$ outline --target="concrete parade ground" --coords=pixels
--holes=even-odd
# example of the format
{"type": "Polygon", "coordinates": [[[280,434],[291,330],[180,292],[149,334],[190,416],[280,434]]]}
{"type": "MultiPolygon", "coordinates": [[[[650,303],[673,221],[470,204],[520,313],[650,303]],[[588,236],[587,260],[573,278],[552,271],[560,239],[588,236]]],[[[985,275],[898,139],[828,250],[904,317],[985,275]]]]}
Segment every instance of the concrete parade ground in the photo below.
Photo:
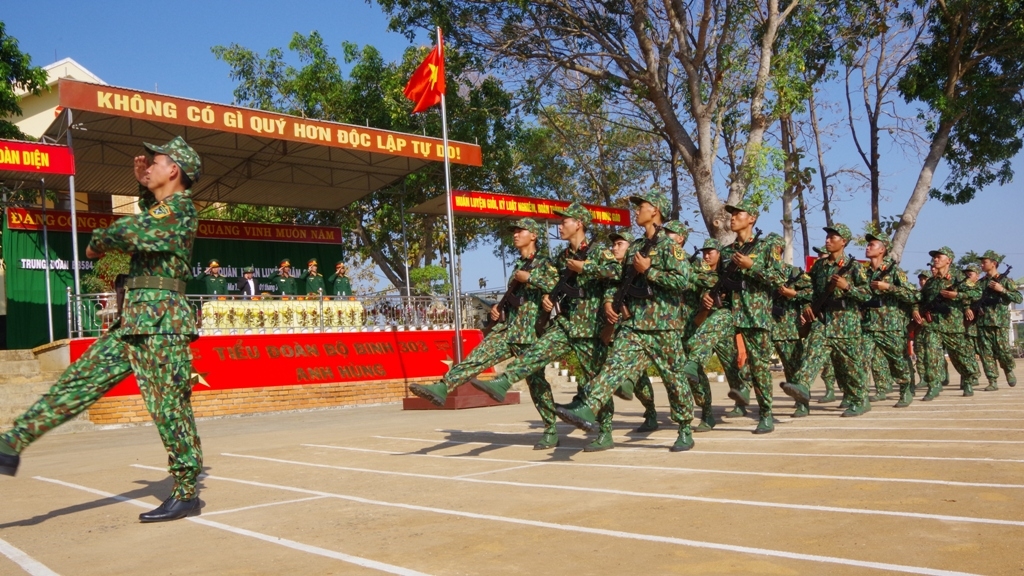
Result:
{"type": "MultiPolygon", "coordinates": [[[[812,416],[791,420],[793,403],[776,384],[776,433],[755,437],[756,408],[749,418],[722,418],[713,433],[695,434],[696,447],[688,453],[670,454],[676,428],[669,420],[664,389],[657,390],[661,430],[646,435],[631,432],[642,421],[640,403],[617,400],[615,450],[590,454],[580,451],[589,440],[584,434],[560,423],[562,446],[554,451],[533,451],[541,423],[525,392],[521,405],[458,411],[404,412],[396,405],[200,420],[206,470],[201,482],[202,515],[183,521],[141,525],[136,515],[157,506],[170,490],[165,454],[154,429],[148,426],[49,435],[25,451],[17,478],[0,477],[0,574],[64,575],[329,574],[832,574],[1021,574],[1024,570],[1024,387],[1007,388],[963,398],[953,385],[933,402],[916,402],[907,409],[893,409],[896,393],[860,418],[840,418],[838,404],[811,404],[812,416]]],[[[724,384],[713,384],[716,416],[731,408],[724,384]]],[[[555,401],[567,402],[571,394],[559,389],[555,401]]]]}

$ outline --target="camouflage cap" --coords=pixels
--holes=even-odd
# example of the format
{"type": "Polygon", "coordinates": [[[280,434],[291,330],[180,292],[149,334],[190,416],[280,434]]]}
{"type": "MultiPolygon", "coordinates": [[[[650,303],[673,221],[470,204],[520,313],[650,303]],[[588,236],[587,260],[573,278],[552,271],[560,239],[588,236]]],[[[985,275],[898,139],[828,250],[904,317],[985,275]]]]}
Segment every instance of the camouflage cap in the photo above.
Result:
{"type": "Polygon", "coordinates": [[[980,274],[980,268],[978,264],[974,263],[970,263],[963,267],[965,272],[968,271],[972,271],[980,274]]]}
{"type": "Polygon", "coordinates": [[[683,236],[689,236],[690,230],[684,223],[679,221],[674,220],[666,222],[661,226],[667,231],[683,236]]]}
{"type": "Polygon", "coordinates": [[[254,274],[255,272],[254,267],[252,266],[247,266],[243,268],[243,274],[254,274]]]}
{"type": "Polygon", "coordinates": [[[820,256],[829,252],[827,250],[826,248],[822,246],[823,247],[814,246],[816,247],[812,247],[812,251],[813,251],[820,256]]]}
{"type": "Polygon", "coordinates": [[[1000,264],[1004,257],[1000,255],[993,250],[988,250],[980,256],[979,259],[988,259],[1000,264]]]}
{"type": "Polygon", "coordinates": [[[952,249],[946,246],[944,246],[937,250],[928,251],[931,257],[935,257],[941,254],[946,256],[950,258],[951,260],[955,258],[954,251],[953,253],[952,249]]]}
{"type": "Polygon", "coordinates": [[[554,209],[553,213],[559,216],[572,218],[578,220],[584,224],[584,226],[589,226],[591,223],[593,218],[591,213],[588,209],[578,202],[572,202],[569,206],[559,209],[554,209]]]}
{"type": "Polygon", "coordinates": [[[658,209],[661,213],[663,218],[667,218],[670,211],[670,203],[665,193],[658,189],[653,188],[648,191],[643,193],[632,195],[628,198],[630,203],[637,206],[645,202],[649,203],[658,209]]]}
{"type": "Polygon", "coordinates": [[[920,270],[916,276],[920,279],[924,279],[931,278],[932,274],[929,270],[920,270]]]}
{"type": "Polygon", "coordinates": [[[201,161],[199,156],[194,149],[189,146],[181,136],[177,136],[170,141],[162,146],[144,142],[143,145],[148,151],[154,154],[163,154],[169,156],[189,178],[194,183],[198,182],[201,170],[201,161]]]}
{"type": "Polygon", "coordinates": [[[508,225],[508,230],[513,231],[517,229],[522,229],[533,233],[539,237],[543,236],[544,229],[543,226],[531,218],[521,218],[508,225]]]}
{"type": "Polygon", "coordinates": [[[209,260],[208,265],[208,267],[220,267],[219,259],[214,258],[214,259],[209,260]]]}
{"type": "Polygon", "coordinates": [[[289,258],[285,258],[280,261],[279,266],[280,267],[289,267],[291,266],[289,258]]]}
{"type": "Polygon", "coordinates": [[[701,249],[702,251],[715,250],[721,251],[722,245],[720,241],[715,238],[709,238],[705,240],[705,241],[701,249]]]}
{"type": "Polygon", "coordinates": [[[755,217],[759,217],[759,209],[756,203],[748,199],[744,199],[734,204],[726,204],[725,209],[728,213],[732,214],[736,212],[746,212],[755,217]]]}
{"type": "Polygon", "coordinates": [[[868,242],[875,241],[881,242],[883,244],[887,251],[891,248],[891,242],[889,238],[884,234],[873,234],[869,233],[865,234],[865,238],[868,242]]]}
{"type": "Polygon", "coordinates": [[[614,232],[610,234],[609,238],[613,243],[619,239],[625,240],[627,242],[631,244],[635,241],[635,236],[628,230],[624,230],[619,232],[614,232]]]}
{"type": "Polygon", "coordinates": [[[852,234],[848,226],[844,224],[840,223],[836,223],[831,226],[824,227],[823,230],[829,233],[835,234],[841,237],[848,242],[852,239],[852,234]]]}

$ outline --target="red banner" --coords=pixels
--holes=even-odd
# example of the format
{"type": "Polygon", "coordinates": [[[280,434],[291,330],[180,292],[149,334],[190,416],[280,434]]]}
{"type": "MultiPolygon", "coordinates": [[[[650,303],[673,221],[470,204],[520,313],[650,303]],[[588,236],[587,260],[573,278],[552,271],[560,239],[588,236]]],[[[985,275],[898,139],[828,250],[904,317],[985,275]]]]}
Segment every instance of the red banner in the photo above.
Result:
{"type": "MultiPolygon", "coordinates": [[[[211,220],[200,220],[197,234],[197,238],[219,239],[273,241],[326,244],[342,244],[342,238],[338,228],[235,222],[211,220]]],[[[43,227],[42,209],[13,208],[8,208],[8,227],[13,230],[40,231],[43,227]]],[[[108,227],[123,215],[80,212],[77,215],[79,233],[89,233],[95,229],[108,227]]],[[[46,223],[48,231],[71,232],[71,212],[48,210],[46,214],[46,223]]]]}
{"type": "Polygon", "coordinates": [[[75,175],[74,159],[70,149],[64,146],[28,142],[5,140],[0,140],[0,171],[12,171],[33,174],[50,174],[75,175]]]}
{"type": "MultiPolygon", "coordinates": [[[[545,220],[561,220],[553,211],[569,206],[570,202],[566,201],[498,194],[475,191],[454,190],[452,194],[452,208],[454,213],[463,216],[475,216],[526,217],[545,220]]],[[[614,226],[630,226],[630,210],[585,204],[592,214],[593,223],[614,226]]]]}
{"type": "MultiPolygon", "coordinates": [[[[367,127],[320,121],[251,109],[210,103],[102,85],[92,84],[62,78],[59,82],[59,104],[66,108],[231,133],[285,140],[365,152],[371,152],[443,162],[444,148],[443,140],[410,134],[372,129],[367,127]]],[[[451,163],[476,166],[482,166],[481,148],[477,145],[448,141],[449,154],[451,163]]]]}
{"type": "MultiPolygon", "coordinates": [[[[199,390],[215,390],[340,382],[439,377],[448,371],[445,361],[454,358],[454,330],[442,331],[372,332],[214,336],[203,336],[190,345],[193,356],[193,370],[202,375],[210,387],[196,385],[199,390]]],[[[134,376],[130,375],[105,395],[112,396],[140,394],[134,376]]],[[[480,330],[466,330],[462,332],[464,354],[468,354],[483,338],[480,330]]],[[[96,339],[73,339],[70,343],[70,358],[73,363],[96,339]]]]}

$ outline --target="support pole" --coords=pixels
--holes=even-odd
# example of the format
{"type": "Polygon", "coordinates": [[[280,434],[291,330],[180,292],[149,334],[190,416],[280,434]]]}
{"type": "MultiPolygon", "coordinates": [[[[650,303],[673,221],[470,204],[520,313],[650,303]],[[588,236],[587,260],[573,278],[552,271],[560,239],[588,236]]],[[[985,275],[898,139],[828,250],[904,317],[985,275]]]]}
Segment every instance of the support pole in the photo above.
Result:
{"type": "Polygon", "coordinates": [[[52,344],[54,340],[53,315],[53,306],[51,290],[50,254],[48,244],[48,230],[46,218],[45,178],[40,180],[40,191],[42,210],[43,240],[44,244],[44,256],[46,295],[49,340],[52,344]]]}
{"type": "MultiPolygon", "coordinates": [[[[77,215],[75,189],[75,178],[72,174],[69,178],[69,187],[72,233],[72,262],[74,278],[75,294],[81,295],[80,269],[78,238],[77,215]]],[[[67,110],[67,124],[66,137],[67,145],[73,157],[72,137],[73,113],[69,107],[67,110]]]]}
{"type": "MultiPolygon", "coordinates": [[[[460,278],[456,277],[457,269],[455,255],[455,234],[453,214],[453,199],[451,183],[445,94],[441,94],[442,129],[444,156],[445,185],[447,202],[446,207],[448,230],[449,258],[449,269],[452,286],[452,300],[454,316],[455,356],[454,360],[457,364],[463,360],[462,348],[460,287],[460,278]]],[[[439,26],[437,30],[438,43],[442,46],[441,30],[439,26]]]]}

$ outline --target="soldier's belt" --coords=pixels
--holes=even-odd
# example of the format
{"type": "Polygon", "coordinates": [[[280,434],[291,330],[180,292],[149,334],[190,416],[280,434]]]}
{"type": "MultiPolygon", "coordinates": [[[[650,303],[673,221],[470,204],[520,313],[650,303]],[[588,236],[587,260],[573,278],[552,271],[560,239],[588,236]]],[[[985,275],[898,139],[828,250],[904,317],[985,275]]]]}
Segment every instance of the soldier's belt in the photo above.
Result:
{"type": "Polygon", "coordinates": [[[163,277],[149,276],[141,276],[137,277],[129,277],[125,282],[125,286],[127,290],[138,289],[156,289],[173,291],[184,295],[186,286],[185,282],[177,279],[163,277]]]}

